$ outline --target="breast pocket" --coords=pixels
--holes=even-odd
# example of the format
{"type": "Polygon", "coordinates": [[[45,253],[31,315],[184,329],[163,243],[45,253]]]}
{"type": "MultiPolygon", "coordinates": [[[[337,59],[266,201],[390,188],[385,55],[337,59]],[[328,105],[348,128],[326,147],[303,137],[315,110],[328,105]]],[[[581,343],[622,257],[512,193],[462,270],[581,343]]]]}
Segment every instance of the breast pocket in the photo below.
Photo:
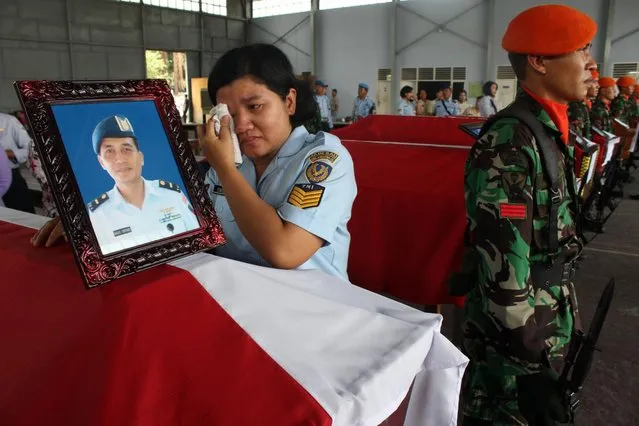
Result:
{"type": "Polygon", "coordinates": [[[214,209],[217,216],[220,221],[225,222],[235,222],[235,219],[229,206],[225,196],[217,195],[214,200],[214,209]]]}

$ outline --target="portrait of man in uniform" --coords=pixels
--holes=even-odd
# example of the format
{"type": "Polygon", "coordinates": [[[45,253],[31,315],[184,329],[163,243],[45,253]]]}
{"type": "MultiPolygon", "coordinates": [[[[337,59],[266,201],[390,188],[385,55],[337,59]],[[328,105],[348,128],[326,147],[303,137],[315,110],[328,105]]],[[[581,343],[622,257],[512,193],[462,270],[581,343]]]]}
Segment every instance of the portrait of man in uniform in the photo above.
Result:
{"type": "Polygon", "coordinates": [[[98,162],[115,182],[111,189],[96,196],[87,206],[94,231],[104,255],[190,231],[199,228],[197,219],[189,202],[178,184],[164,179],[147,180],[143,177],[144,155],[140,148],[133,126],[128,118],[122,115],[110,115],[101,120],[95,127],[92,136],[92,145],[98,162]]]}

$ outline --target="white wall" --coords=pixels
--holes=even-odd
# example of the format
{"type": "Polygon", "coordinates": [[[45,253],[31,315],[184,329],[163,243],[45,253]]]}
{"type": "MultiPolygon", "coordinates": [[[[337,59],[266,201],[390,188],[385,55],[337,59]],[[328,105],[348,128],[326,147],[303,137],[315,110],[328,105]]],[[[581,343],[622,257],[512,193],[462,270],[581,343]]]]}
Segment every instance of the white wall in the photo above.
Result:
{"type": "MultiPolygon", "coordinates": [[[[399,54],[397,58],[397,68],[410,67],[467,66],[467,82],[494,79],[497,65],[509,65],[507,56],[501,47],[501,40],[508,24],[515,15],[531,6],[549,3],[549,0],[496,0],[492,18],[493,26],[489,28],[490,0],[409,0],[400,2],[397,29],[397,48],[401,48],[437,26],[403,10],[408,8],[439,24],[449,20],[475,5],[474,9],[446,25],[449,29],[478,42],[474,44],[447,31],[434,32],[399,54]]],[[[368,6],[319,11],[316,16],[317,74],[342,93],[342,103],[355,96],[357,81],[368,81],[374,93],[377,68],[391,68],[390,37],[391,4],[380,4],[368,6]]],[[[593,54],[598,62],[603,62],[608,0],[557,0],[556,2],[573,6],[592,16],[599,24],[599,31],[593,43],[593,54]]],[[[639,27],[639,0],[616,0],[612,30],[612,40],[639,27]]],[[[639,32],[612,45],[609,62],[639,62],[639,32]]],[[[306,14],[262,18],[256,21],[276,34],[282,35],[306,14]]],[[[297,71],[311,71],[311,58],[295,52],[291,58],[297,71]]],[[[309,39],[297,33],[291,38],[295,45],[308,53],[312,51],[309,39]]],[[[273,42],[274,38],[254,32],[252,40],[273,42]]],[[[288,52],[293,51],[280,41],[278,45],[288,52]]],[[[310,37],[310,25],[304,31],[310,37]]]]}
{"type": "Polygon", "coordinates": [[[488,17],[488,3],[480,0],[433,0],[423,1],[415,0],[400,2],[401,7],[398,15],[397,38],[398,51],[431,30],[436,30],[438,25],[450,21],[445,27],[462,36],[475,41],[476,45],[448,31],[434,32],[398,54],[397,60],[399,69],[406,67],[467,67],[467,81],[484,80],[488,31],[486,24],[488,17]],[[428,21],[404,9],[405,7],[434,22],[428,21]]]}
{"type": "Polygon", "coordinates": [[[339,116],[350,115],[354,99],[357,93],[359,82],[366,82],[370,86],[369,95],[372,100],[376,99],[377,69],[391,67],[390,36],[390,5],[386,4],[319,11],[316,16],[317,36],[317,73],[320,78],[326,79],[330,87],[338,90],[341,103],[339,116]]]}
{"type": "Polygon", "coordinates": [[[307,19],[310,13],[299,13],[295,14],[291,14],[254,19],[248,29],[248,40],[252,43],[259,42],[272,43],[295,27],[297,27],[276,44],[288,57],[291,62],[296,73],[309,72],[312,70],[312,63],[311,56],[312,52],[310,19],[307,19]]]}
{"type": "MultiPolygon", "coordinates": [[[[638,28],[639,28],[639,0],[616,0],[614,19],[614,24],[612,30],[612,40],[622,36],[638,28]]],[[[610,63],[627,62],[639,62],[639,32],[632,35],[612,44],[610,58],[610,63]]]]}

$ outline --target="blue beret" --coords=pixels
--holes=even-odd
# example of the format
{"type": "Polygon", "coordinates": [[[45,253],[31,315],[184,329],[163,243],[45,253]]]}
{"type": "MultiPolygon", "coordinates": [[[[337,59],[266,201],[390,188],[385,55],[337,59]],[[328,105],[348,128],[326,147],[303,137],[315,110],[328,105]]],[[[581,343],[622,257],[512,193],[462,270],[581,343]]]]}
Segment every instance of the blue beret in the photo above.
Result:
{"type": "Polygon", "coordinates": [[[316,87],[317,86],[327,87],[329,85],[327,85],[321,80],[316,80],[315,83],[316,87]]]}
{"type": "Polygon", "coordinates": [[[367,90],[369,90],[369,88],[368,84],[364,83],[365,82],[360,82],[358,86],[359,88],[363,88],[367,90]]]}
{"type": "Polygon", "coordinates": [[[134,138],[135,136],[134,129],[127,117],[114,115],[105,118],[101,121],[98,124],[95,128],[92,135],[92,143],[95,154],[99,154],[99,149],[102,139],[107,138],[121,138],[130,137],[134,138]]]}

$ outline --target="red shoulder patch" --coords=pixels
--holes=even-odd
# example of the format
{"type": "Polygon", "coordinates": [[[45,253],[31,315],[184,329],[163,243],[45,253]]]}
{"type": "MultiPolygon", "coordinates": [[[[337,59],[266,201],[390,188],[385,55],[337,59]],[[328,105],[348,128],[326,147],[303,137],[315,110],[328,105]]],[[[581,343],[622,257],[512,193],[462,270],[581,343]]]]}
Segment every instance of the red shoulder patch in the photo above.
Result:
{"type": "Polygon", "coordinates": [[[499,208],[499,213],[501,218],[515,219],[519,219],[521,220],[526,219],[527,215],[527,208],[526,204],[518,204],[504,203],[500,203],[499,208]]]}

